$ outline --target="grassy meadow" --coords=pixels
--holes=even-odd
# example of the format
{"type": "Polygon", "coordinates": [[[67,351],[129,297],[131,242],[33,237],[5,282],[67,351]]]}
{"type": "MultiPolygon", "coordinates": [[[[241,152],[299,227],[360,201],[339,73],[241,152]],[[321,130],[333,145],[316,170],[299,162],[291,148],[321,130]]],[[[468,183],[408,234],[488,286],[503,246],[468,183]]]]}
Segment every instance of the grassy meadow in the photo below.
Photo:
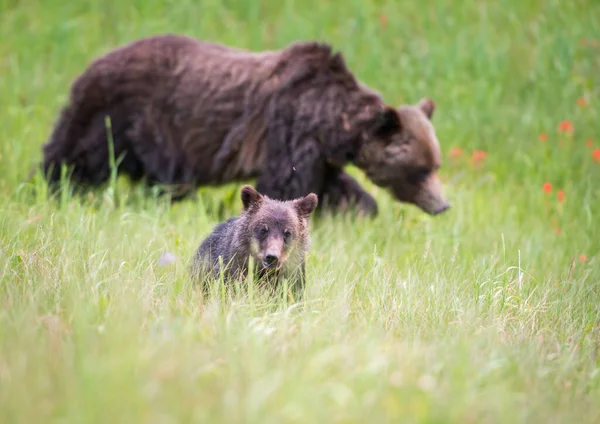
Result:
{"type": "Polygon", "coordinates": [[[600,149],[600,3],[594,0],[406,1],[379,0],[319,1],[160,0],[105,1],[0,0],[0,203],[0,423],[205,423],[359,423],[368,422],[461,423],[599,423],[600,417],[600,149]],[[441,173],[452,209],[441,216],[429,217],[412,206],[400,204],[351,169],[378,200],[381,214],[375,219],[323,216],[311,222],[312,248],[307,260],[308,291],[301,306],[285,298],[243,294],[203,299],[188,279],[188,263],[199,243],[217,222],[240,212],[239,184],[199,189],[197,201],[169,205],[120,179],[106,189],[81,197],[48,198],[39,176],[28,181],[71,83],[93,57],[139,37],[166,32],[182,33],[250,49],[275,49],[300,39],[326,39],[342,52],[360,80],[381,92],[390,104],[413,103],[428,95],[437,102],[434,121],[445,159],[441,173]]]}

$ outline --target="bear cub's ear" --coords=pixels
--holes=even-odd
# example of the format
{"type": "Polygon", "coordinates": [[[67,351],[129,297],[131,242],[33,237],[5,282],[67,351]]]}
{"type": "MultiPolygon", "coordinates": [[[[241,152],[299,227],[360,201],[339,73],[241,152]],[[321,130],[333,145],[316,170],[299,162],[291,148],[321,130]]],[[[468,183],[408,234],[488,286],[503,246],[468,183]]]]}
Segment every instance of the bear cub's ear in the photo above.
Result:
{"type": "Polygon", "coordinates": [[[299,215],[303,217],[307,217],[314,212],[318,204],[318,198],[315,193],[311,193],[304,197],[305,198],[298,199],[294,201],[294,205],[299,215]]]}
{"type": "Polygon", "coordinates": [[[253,187],[249,185],[245,185],[241,190],[241,199],[243,204],[244,210],[248,210],[252,207],[260,205],[263,200],[263,196],[253,187]]]}
{"type": "Polygon", "coordinates": [[[384,111],[378,113],[375,118],[375,127],[374,131],[377,136],[385,136],[399,131],[401,127],[401,122],[397,110],[391,107],[387,107],[384,111]]]}

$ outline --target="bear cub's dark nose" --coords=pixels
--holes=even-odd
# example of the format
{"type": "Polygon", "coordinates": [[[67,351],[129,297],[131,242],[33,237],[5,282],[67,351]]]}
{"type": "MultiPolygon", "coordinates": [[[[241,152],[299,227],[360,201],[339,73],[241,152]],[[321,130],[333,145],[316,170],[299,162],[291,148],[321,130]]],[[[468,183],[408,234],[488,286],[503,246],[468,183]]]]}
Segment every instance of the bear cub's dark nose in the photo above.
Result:
{"type": "Polygon", "coordinates": [[[270,254],[266,254],[264,262],[265,262],[265,265],[272,266],[276,265],[279,259],[277,255],[270,254]]]}

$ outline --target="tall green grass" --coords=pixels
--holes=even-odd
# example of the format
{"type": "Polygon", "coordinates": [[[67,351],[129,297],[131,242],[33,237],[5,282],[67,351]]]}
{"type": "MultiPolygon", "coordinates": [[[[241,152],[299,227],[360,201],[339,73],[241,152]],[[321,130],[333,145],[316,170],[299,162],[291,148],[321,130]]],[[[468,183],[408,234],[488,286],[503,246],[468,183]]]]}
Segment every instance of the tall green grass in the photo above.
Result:
{"type": "Polygon", "coordinates": [[[83,422],[308,422],[590,422],[600,422],[600,253],[600,163],[593,162],[592,149],[600,147],[599,107],[600,95],[600,4],[594,1],[497,1],[493,2],[356,0],[345,2],[283,2],[117,0],[70,2],[27,0],[0,0],[1,197],[0,243],[0,423],[83,422]],[[444,153],[442,176],[453,209],[441,217],[430,218],[411,206],[399,204],[351,169],[379,201],[381,213],[375,220],[325,216],[311,222],[313,245],[307,260],[308,291],[302,305],[263,296],[203,299],[188,280],[188,264],[198,244],[219,221],[240,212],[239,184],[199,190],[198,201],[170,206],[119,179],[105,191],[48,201],[40,178],[26,182],[74,79],[95,56],[141,36],[172,31],[253,49],[274,49],[300,39],[325,39],[342,51],[358,78],[381,92],[390,104],[413,103],[428,95],[437,102],[434,121],[444,153]],[[574,123],[572,136],[557,130],[564,119],[574,123]],[[176,256],[174,263],[162,265],[159,259],[166,251],[176,256]],[[474,149],[488,153],[479,165],[472,162],[474,149]],[[551,194],[541,190],[545,182],[553,184],[551,194]],[[564,190],[564,202],[557,200],[557,190],[564,190]]]}

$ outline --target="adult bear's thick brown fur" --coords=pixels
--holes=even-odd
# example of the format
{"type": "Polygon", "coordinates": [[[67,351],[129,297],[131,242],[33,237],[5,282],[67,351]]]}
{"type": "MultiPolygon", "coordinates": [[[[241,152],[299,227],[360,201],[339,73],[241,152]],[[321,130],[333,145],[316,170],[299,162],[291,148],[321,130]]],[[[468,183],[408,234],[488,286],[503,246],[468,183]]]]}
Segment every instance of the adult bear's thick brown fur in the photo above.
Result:
{"type": "Polygon", "coordinates": [[[178,186],[186,192],[198,186],[257,178],[257,190],[271,198],[288,201],[315,191],[325,205],[340,207],[354,203],[365,213],[377,213],[376,201],[342,169],[348,163],[357,163],[380,186],[390,188],[399,200],[415,204],[428,213],[437,213],[449,207],[438,184],[428,189],[428,177],[434,177],[439,164],[439,148],[429,120],[434,105],[430,101],[407,107],[419,119],[403,122],[401,110],[386,105],[378,94],[357,81],[347,67],[341,54],[332,52],[330,45],[316,42],[299,42],[277,51],[252,52],[178,35],[160,35],[139,40],[114,50],[95,60],[73,84],[69,104],[62,111],[50,140],[44,147],[43,172],[52,183],[60,179],[60,168],[63,163],[72,168],[71,180],[84,186],[100,186],[110,177],[109,139],[106,124],[109,117],[115,160],[121,159],[118,171],[136,181],[144,179],[151,184],[178,186]],[[395,144],[406,145],[411,143],[417,147],[385,150],[395,144]],[[413,186],[410,196],[399,196],[407,184],[413,186]],[[373,168],[371,158],[382,159],[386,162],[373,168]],[[422,190],[433,192],[422,196],[422,190]]]}

